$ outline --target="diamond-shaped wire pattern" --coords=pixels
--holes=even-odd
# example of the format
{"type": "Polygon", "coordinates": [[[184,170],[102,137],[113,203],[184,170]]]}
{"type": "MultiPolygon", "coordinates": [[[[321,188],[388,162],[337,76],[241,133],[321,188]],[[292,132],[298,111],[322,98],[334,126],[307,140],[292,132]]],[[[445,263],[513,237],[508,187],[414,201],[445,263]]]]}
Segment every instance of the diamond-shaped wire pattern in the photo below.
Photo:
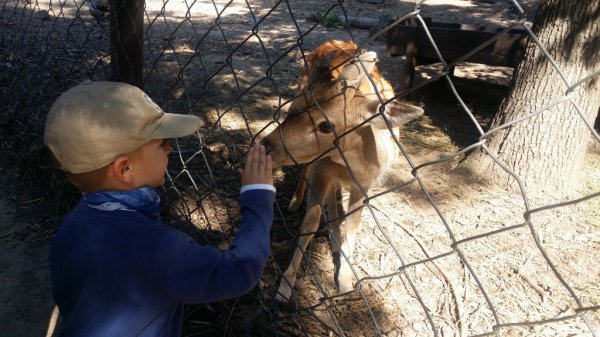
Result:
{"type": "MultiPolygon", "coordinates": [[[[423,30],[436,56],[437,69],[418,67],[414,86],[395,90],[399,99],[421,98],[427,115],[429,106],[451,105],[469,135],[437,148],[422,138],[432,129],[411,124],[394,145],[402,162],[377,186],[363,191],[366,199],[354,257],[340,256],[350,261],[356,278],[352,294],[336,294],[326,223],[307,250],[296,287],[288,305],[272,301],[298,238],[302,215],[285,210],[300,170],[286,167],[275,176],[278,193],[272,237],[272,254],[259,285],[240,299],[186,308],[185,336],[228,335],[447,336],[521,335],[550,336],[598,336],[600,332],[600,309],[597,258],[599,225],[598,167],[585,170],[592,182],[588,189],[563,199],[541,203],[533,195],[537,187],[523,187],[529,177],[521,176],[491,149],[488,141],[494,134],[547,118],[548,112],[572,111],[571,121],[556,128],[572,128],[571,122],[586,124],[576,132],[591,134],[596,148],[600,140],[586,105],[594,102],[577,98],[583,87],[597,85],[600,69],[574,72],[563,69],[565,52],[543,44],[532,30],[531,20],[539,1],[463,0],[451,5],[441,1],[387,1],[225,1],[156,0],[145,2],[143,37],[144,89],[167,112],[199,115],[206,125],[194,136],[175,140],[167,181],[162,191],[165,220],[204,243],[226,248],[239,224],[238,194],[240,185],[237,170],[250,144],[261,139],[283,121],[290,103],[297,95],[297,79],[308,52],[329,39],[351,40],[365,50],[378,49],[383,75],[397,84],[402,62],[383,55],[382,38],[410,18],[423,30]],[[531,42],[530,46],[548,65],[548,73],[560,77],[563,94],[527,112],[524,117],[489,128],[492,118],[483,119],[476,100],[465,99],[465,83],[449,73],[512,29],[520,29],[531,42]],[[481,45],[448,62],[443,57],[447,49],[430,33],[431,15],[447,22],[461,20],[505,28],[481,45]],[[517,187],[517,192],[486,188],[470,177],[451,183],[451,175],[440,175],[473,150],[493,159],[498,170],[517,187]],[[374,14],[386,19],[381,26],[370,20],[371,31],[356,28],[374,14]],[[434,92],[433,102],[422,93],[425,89],[434,92]],[[477,16],[477,8],[488,9],[477,16]],[[504,15],[494,15],[494,7],[504,15]]],[[[110,15],[107,1],[39,0],[2,0],[0,8],[0,106],[5,125],[34,116],[44,117],[54,97],[84,79],[107,80],[111,75],[110,15]]],[[[345,149],[338,144],[336,150],[345,161],[345,149]]],[[[438,130],[451,130],[451,126],[437,125],[438,130]]],[[[41,124],[31,125],[41,134],[41,124]]]]}

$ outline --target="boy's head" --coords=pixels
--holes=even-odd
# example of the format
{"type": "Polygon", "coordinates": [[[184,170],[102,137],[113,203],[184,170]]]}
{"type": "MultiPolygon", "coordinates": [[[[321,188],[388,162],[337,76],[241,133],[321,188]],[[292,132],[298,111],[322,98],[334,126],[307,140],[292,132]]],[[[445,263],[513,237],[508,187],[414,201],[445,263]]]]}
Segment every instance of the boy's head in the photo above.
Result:
{"type": "Polygon", "coordinates": [[[93,190],[93,183],[113,174],[119,174],[118,170],[128,170],[127,164],[133,162],[151,165],[145,169],[151,171],[156,166],[162,166],[171,146],[162,139],[186,136],[198,130],[202,124],[201,120],[195,116],[166,113],[140,89],[128,84],[116,82],[93,82],[88,80],[66,91],[53,103],[46,121],[44,140],[62,169],[68,172],[76,186],[85,191],[93,190]],[[160,153],[161,148],[164,153],[164,159],[160,153]],[[161,161],[153,165],[151,161],[161,161]]]}

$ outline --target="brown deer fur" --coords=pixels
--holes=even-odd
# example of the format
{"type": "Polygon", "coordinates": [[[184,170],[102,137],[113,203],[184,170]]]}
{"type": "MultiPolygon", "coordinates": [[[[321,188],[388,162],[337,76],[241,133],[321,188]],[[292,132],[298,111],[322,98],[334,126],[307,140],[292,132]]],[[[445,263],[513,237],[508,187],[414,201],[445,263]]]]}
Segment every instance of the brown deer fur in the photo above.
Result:
{"type": "Polygon", "coordinates": [[[307,204],[298,245],[295,251],[290,264],[283,276],[276,299],[282,301],[290,298],[303,253],[318,228],[324,205],[333,253],[340,253],[340,264],[336,281],[338,292],[353,291],[351,262],[353,253],[355,237],[361,218],[364,194],[385,171],[398,150],[395,145],[390,131],[382,116],[394,124],[401,125],[422,115],[423,109],[390,99],[394,96],[392,87],[381,75],[375,65],[377,60],[374,52],[358,53],[355,43],[333,40],[324,43],[307,56],[307,65],[302,69],[299,82],[300,95],[292,101],[286,118],[277,128],[261,140],[272,157],[274,167],[299,163],[311,163],[304,171],[307,180],[301,180],[289,209],[298,209],[307,184],[311,187],[306,195],[307,204]],[[345,235],[341,233],[336,194],[342,188],[349,192],[349,200],[346,208],[345,235]],[[365,124],[360,124],[377,113],[381,114],[365,124]]]}

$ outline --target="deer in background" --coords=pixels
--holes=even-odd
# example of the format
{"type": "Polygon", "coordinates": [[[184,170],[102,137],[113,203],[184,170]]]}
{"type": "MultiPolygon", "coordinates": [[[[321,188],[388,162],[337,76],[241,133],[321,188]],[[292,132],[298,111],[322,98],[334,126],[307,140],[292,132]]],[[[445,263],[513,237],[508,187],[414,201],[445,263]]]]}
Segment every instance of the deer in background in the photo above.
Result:
{"type": "Polygon", "coordinates": [[[323,44],[307,57],[307,65],[302,69],[299,83],[300,95],[291,102],[287,116],[281,124],[261,141],[272,158],[274,167],[304,163],[312,163],[303,170],[307,178],[301,180],[290,205],[290,210],[297,210],[304,196],[306,184],[310,184],[311,190],[307,195],[306,215],[303,220],[299,242],[289,266],[283,275],[276,297],[280,301],[288,300],[291,295],[303,254],[318,228],[322,213],[321,205],[325,206],[325,213],[331,239],[332,252],[341,256],[336,282],[338,294],[353,290],[350,262],[353,254],[355,238],[361,218],[364,194],[383,174],[397,151],[390,131],[381,114],[365,124],[361,124],[378,113],[385,115],[386,119],[396,125],[402,125],[422,115],[423,109],[394,100],[389,101],[394,95],[391,85],[381,76],[376,67],[377,57],[375,52],[358,53],[356,46],[352,43],[333,40],[323,44]],[[349,192],[348,204],[346,208],[345,235],[341,234],[341,224],[338,213],[338,192],[343,188],[349,192]],[[382,102],[387,102],[382,108],[382,102]]]}

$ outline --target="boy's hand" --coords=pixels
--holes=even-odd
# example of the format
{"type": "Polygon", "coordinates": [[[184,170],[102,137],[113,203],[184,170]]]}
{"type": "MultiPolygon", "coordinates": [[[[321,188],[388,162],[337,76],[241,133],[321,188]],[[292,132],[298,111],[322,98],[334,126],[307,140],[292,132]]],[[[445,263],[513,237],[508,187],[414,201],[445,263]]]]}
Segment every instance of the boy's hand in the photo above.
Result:
{"type": "Polygon", "coordinates": [[[268,184],[273,185],[272,160],[271,156],[266,154],[266,151],[264,146],[257,143],[249,149],[244,168],[240,168],[239,170],[242,186],[252,184],[268,184]]]}

